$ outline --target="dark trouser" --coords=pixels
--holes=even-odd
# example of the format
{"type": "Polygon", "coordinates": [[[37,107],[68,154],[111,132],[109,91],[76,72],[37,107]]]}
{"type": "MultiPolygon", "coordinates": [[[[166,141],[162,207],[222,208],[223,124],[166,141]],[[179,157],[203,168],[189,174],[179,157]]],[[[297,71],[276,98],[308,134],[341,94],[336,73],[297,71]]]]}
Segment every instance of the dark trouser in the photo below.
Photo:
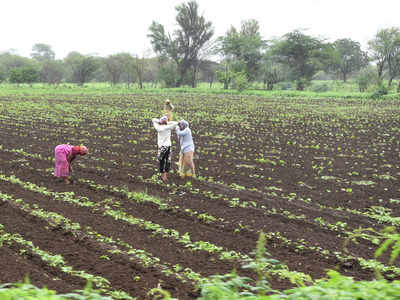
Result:
{"type": "Polygon", "coordinates": [[[171,146],[165,147],[167,146],[163,146],[158,149],[158,154],[159,168],[161,173],[167,172],[168,173],[170,169],[171,163],[171,159],[172,153],[171,146]]]}

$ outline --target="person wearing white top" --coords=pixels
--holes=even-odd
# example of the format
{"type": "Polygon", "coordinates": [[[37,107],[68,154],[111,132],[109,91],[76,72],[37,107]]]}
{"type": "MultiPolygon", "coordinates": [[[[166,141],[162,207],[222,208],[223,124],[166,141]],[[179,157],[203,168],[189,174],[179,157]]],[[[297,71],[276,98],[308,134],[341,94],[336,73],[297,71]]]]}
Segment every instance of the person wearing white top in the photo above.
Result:
{"type": "Polygon", "coordinates": [[[172,147],[171,146],[171,132],[179,123],[174,121],[168,122],[168,116],[164,116],[159,119],[156,118],[152,119],[153,125],[156,130],[158,134],[157,136],[158,150],[157,160],[159,161],[159,168],[161,175],[161,179],[166,182],[167,176],[171,166],[172,147]]]}

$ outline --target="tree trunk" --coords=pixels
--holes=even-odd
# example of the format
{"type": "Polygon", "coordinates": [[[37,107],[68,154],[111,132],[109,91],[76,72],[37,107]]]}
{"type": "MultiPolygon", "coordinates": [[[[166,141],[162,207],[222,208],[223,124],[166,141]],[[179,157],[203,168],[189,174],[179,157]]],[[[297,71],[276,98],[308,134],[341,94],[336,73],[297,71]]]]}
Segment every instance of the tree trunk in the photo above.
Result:
{"type": "Polygon", "coordinates": [[[227,90],[228,88],[228,82],[226,79],[224,82],[224,89],[227,90]]]}
{"type": "Polygon", "coordinates": [[[391,75],[388,82],[388,88],[390,89],[392,85],[393,78],[391,75]]]}
{"type": "Polygon", "coordinates": [[[142,89],[143,87],[142,83],[142,79],[139,75],[138,79],[138,83],[139,89],[142,89]]]}
{"type": "Polygon", "coordinates": [[[296,88],[297,91],[303,91],[304,89],[304,83],[300,81],[297,81],[296,88]]]}
{"type": "Polygon", "coordinates": [[[397,87],[397,93],[400,93],[400,80],[397,87]]]}
{"type": "Polygon", "coordinates": [[[275,85],[271,82],[268,82],[267,85],[267,90],[271,91],[272,89],[273,91],[273,85],[275,85]]]}
{"type": "Polygon", "coordinates": [[[377,67],[378,69],[378,79],[381,80],[382,80],[382,76],[384,64],[382,63],[378,63],[377,67]]]}

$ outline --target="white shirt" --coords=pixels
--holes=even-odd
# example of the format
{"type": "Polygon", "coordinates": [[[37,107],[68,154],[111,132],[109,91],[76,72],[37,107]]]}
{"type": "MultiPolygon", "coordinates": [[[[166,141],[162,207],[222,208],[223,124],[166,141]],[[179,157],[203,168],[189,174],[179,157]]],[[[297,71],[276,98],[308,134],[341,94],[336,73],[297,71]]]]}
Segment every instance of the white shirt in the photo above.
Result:
{"type": "Polygon", "coordinates": [[[169,122],[165,125],[160,125],[159,123],[159,119],[156,118],[152,119],[152,120],[154,128],[156,129],[158,133],[158,137],[157,141],[158,143],[158,147],[165,146],[171,146],[171,130],[175,128],[178,124],[178,122],[174,121],[169,122]]]}

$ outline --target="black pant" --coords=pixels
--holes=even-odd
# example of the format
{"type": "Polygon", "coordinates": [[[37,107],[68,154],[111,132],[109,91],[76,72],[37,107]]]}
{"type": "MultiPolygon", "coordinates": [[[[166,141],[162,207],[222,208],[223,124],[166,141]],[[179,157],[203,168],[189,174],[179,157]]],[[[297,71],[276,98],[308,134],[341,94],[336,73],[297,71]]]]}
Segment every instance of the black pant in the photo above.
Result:
{"type": "Polygon", "coordinates": [[[167,147],[164,146],[159,149],[158,161],[159,159],[159,168],[161,173],[167,172],[168,173],[170,169],[171,163],[171,156],[172,152],[171,150],[171,146],[167,147]]]}

